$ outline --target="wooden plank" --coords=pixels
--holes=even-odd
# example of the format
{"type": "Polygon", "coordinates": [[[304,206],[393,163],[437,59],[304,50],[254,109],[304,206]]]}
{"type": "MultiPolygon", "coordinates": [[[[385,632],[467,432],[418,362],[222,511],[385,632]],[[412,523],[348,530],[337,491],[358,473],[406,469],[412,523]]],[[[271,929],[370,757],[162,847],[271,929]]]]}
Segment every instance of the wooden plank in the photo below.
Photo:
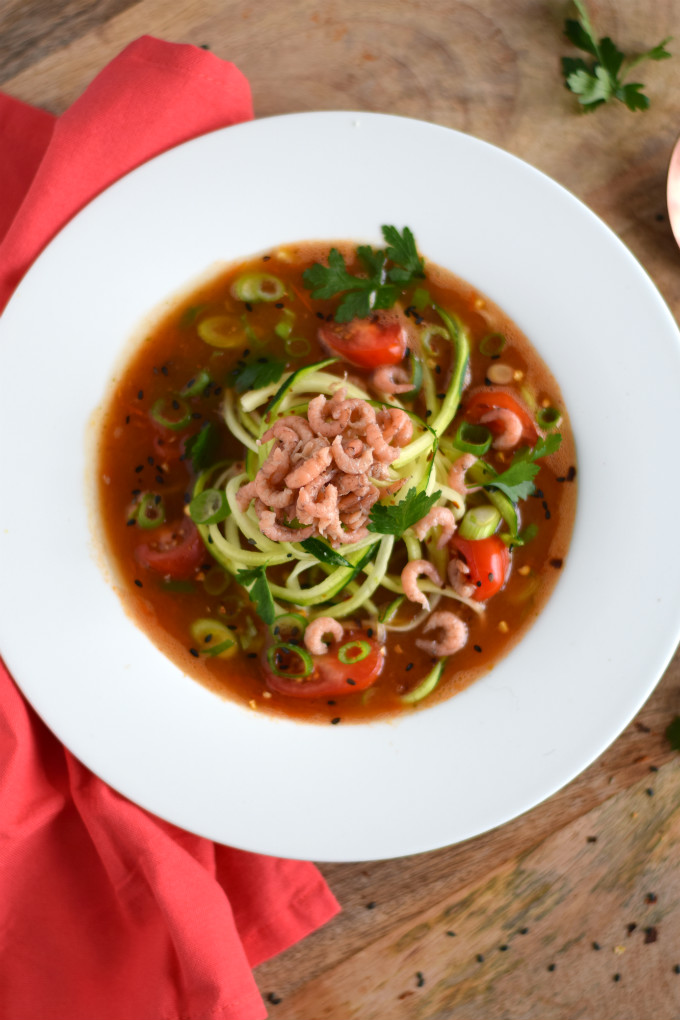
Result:
{"type": "Polygon", "coordinates": [[[680,760],[676,757],[657,773],[562,828],[533,849],[512,857],[477,881],[460,888],[454,871],[435,906],[417,913],[289,995],[262,966],[257,975],[263,995],[282,999],[271,1007],[271,1016],[283,1020],[444,1020],[477,1020],[481,1017],[563,1018],[602,1017],[611,1020],[678,1017],[680,1008],[680,898],[675,867],[680,841],[680,760]]]}

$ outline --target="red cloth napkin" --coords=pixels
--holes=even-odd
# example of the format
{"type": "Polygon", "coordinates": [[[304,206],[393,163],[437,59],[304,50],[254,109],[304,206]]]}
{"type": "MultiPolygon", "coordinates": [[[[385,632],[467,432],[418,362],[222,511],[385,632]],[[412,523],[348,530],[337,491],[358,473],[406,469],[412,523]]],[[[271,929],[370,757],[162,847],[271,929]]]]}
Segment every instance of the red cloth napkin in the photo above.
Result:
{"type": "MultiPolygon", "coordinates": [[[[7,1020],[257,1020],[267,1015],[250,968],[289,946],[331,918],[340,908],[314,865],[246,853],[193,836],[144,812],[97,779],[59,743],[23,699],[0,661],[0,1017],[7,1020]]],[[[0,93],[0,309],[36,255],[84,204],[121,175],[169,147],[205,132],[253,117],[250,90],[239,69],[198,48],[143,37],[130,45],[100,74],[76,103],[58,119],[0,93]]]]}

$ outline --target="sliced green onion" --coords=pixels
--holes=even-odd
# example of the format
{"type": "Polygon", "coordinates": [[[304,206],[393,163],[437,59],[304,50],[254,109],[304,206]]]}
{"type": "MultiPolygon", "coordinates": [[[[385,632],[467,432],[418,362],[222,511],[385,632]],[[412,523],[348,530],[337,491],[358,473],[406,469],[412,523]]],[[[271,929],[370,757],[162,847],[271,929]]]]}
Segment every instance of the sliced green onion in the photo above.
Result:
{"type": "Polygon", "coordinates": [[[291,310],[286,308],[283,312],[281,320],[276,325],[274,328],[274,332],[282,339],[287,340],[290,336],[292,332],[293,326],[296,316],[291,310]]]}
{"type": "Polygon", "coordinates": [[[189,505],[189,513],[194,523],[204,525],[219,523],[230,515],[231,511],[224,491],[212,488],[203,491],[192,499],[189,505]]]}
{"type": "Polygon", "coordinates": [[[201,370],[185,384],[179,393],[184,397],[191,397],[203,392],[207,385],[212,382],[211,377],[207,371],[201,370]]]}
{"type": "Polygon", "coordinates": [[[240,277],[232,284],[231,294],[239,300],[246,302],[271,302],[280,301],[286,294],[285,284],[277,277],[269,274],[251,273],[240,277]]]}
{"type": "Polygon", "coordinates": [[[422,312],[426,306],[432,303],[431,295],[427,289],[423,288],[416,288],[413,293],[411,304],[415,307],[418,312],[422,312]]]}
{"type": "Polygon", "coordinates": [[[448,341],[451,339],[447,330],[443,327],[435,325],[431,325],[424,328],[421,333],[421,342],[426,352],[431,355],[437,354],[432,343],[433,338],[440,337],[448,341]]]}
{"type": "Polygon", "coordinates": [[[139,526],[145,529],[153,529],[164,523],[166,518],[164,503],[161,496],[154,493],[146,493],[141,499],[137,508],[136,515],[136,519],[139,526]]]}
{"type": "Polygon", "coordinates": [[[463,452],[473,454],[479,457],[485,454],[491,446],[493,438],[492,433],[486,426],[462,422],[458,428],[454,441],[455,446],[463,452]]]}
{"type": "Polygon", "coordinates": [[[478,346],[479,353],[486,357],[498,357],[502,352],[506,344],[506,337],[499,332],[490,333],[483,337],[478,346]]]}
{"type": "Polygon", "coordinates": [[[379,622],[385,624],[391,623],[405,599],[405,596],[401,595],[388,604],[381,612],[379,618],[379,622]]]}
{"type": "Polygon", "coordinates": [[[244,331],[239,321],[232,316],[220,315],[206,318],[200,321],[197,326],[197,330],[199,337],[211,346],[224,349],[240,346],[243,342],[244,331]]]}
{"type": "Polygon", "coordinates": [[[212,657],[228,658],[236,652],[236,642],[228,628],[220,621],[208,618],[201,618],[194,621],[191,625],[190,630],[192,638],[198,646],[198,650],[201,655],[212,657]]]}
{"type": "Polygon", "coordinates": [[[536,419],[539,425],[545,429],[551,429],[556,427],[560,422],[562,418],[562,413],[558,408],[550,406],[544,408],[540,408],[536,415],[536,419]]]}
{"type": "Polygon", "coordinates": [[[312,657],[306,649],[284,642],[280,642],[267,649],[267,661],[273,673],[277,676],[292,679],[303,679],[310,675],[314,669],[312,657]],[[290,670],[282,670],[277,663],[277,658],[282,653],[287,653],[288,657],[298,657],[303,668],[298,672],[293,672],[290,670]]]}
{"type": "Polygon", "coordinates": [[[405,704],[414,704],[422,700],[430,694],[437,686],[441,678],[446,661],[445,659],[439,661],[420,683],[416,687],[406,694],[400,697],[400,701],[405,704]]]}
{"type": "Polygon", "coordinates": [[[346,643],[340,647],[337,654],[340,662],[346,665],[352,665],[367,658],[371,652],[371,646],[368,642],[361,640],[355,640],[346,643]]]}
{"type": "Polygon", "coordinates": [[[284,639],[298,638],[302,636],[306,629],[308,621],[304,616],[298,613],[289,612],[281,614],[275,618],[274,622],[269,628],[271,632],[276,638],[284,639]]]}
{"type": "Polygon", "coordinates": [[[204,588],[208,594],[215,595],[221,595],[229,586],[232,579],[230,575],[215,563],[207,572],[203,581],[204,588]]]}
{"type": "Polygon", "coordinates": [[[284,348],[287,354],[291,357],[303,357],[310,353],[311,347],[309,340],[303,337],[289,337],[285,339],[284,348]]]}
{"type": "Polygon", "coordinates": [[[188,404],[180,397],[171,395],[166,397],[159,398],[151,407],[150,414],[154,421],[161,425],[174,431],[179,431],[187,427],[191,421],[191,412],[188,404]]]}
{"type": "Polygon", "coordinates": [[[518,546],[524,546],[535,538],[538,533],[538,527],[536,523],[532,522],[518,534],[501,533],[500,537],[506,545],[511,547],[518,546]]]}
{"type": "Polygon", "coordinates": [[[501,515],[494,505],[485,504],[470,509],[466,512],[459,525],[458,533],[462,538],[470,540],[479,540],[487,538],[494,534],[501,520],[501,515]]]}

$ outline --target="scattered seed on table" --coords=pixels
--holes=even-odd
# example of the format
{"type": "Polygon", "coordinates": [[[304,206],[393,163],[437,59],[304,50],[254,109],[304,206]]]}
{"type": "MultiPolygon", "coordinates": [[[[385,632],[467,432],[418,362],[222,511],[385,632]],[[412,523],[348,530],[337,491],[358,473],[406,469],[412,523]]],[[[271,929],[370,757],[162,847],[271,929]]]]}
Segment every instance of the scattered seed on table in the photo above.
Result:
{"type": "Polygon", "coordinates": [[[448,931],[447,930],[446,935],[450,937],[455,937],[456,935],[457,934],[453,931],[448,931]]]}
{"type": "Polygon", "coordinates": [[[675,974],[680,974],[680,964],[676,964],[673,969],[675,974]]]}
{"type": "Polygon", "coordinates": [[[330,721],[332,725],[336,725],[340,723],[341,719],[340,717],[336,717],[330,720],[330,721]]]}
{"type": "Polygon", "coordinates": [[[628,935],[632,934],[633,931],[637,928],[637,924],[634,922],[632,922],[626,925],[628,935]]]}
{"type": "Polygon", "coordinates": [[[647,788],[646,790],[646,794],[650,797],[652,797],[654,794],[654,789],[652,788],[647,788]]]}
{"type": "Polygon", "coordinates": [[[615,982],[619,982],[621,978],[621,977],[620,973],[615,973],[613,976],[613,981],[615,982]]]}
{"type": "Polygon", "coordinates": [[[595,950],[599,951],[601,948],[600,944],[597,942],[593,942],[592,945],[593,950],[595,950]]]}
{"type": "Polygon", "coordinates": [[[655,926],[651,926],[645,929],[645,933],[644,944],[651,944],[656,942],[658,938],[658,931],[655,926]]]}
{"type": "Polygon", "coordinates": [[[529,930],[528,926],[523,928],[519,930],[519,932],[520,935],[524,935],[528,934],[529,930]]]}
{"type": "Polygon", "coordinates": [[[556,967],[556,963],[552,963],[548,965],[547,969],[550,973],[551,972],[555,971],[556,967]]]}
{"type": "Polygon", "coordinates": [[[279,1004],[282,1000],[276,993],[272,992],[268,994],[267,998],[270,1003],[275,1005],[279,1004]]]}
{"type": "Polygon", "coordinates": [[[137,587],[142,588],[143,586],[142,580],[136,579],[135,578],[134,583],[137,587]]]}
{"type": "Polygon", "coordinates": [[[481,954],[477,954],[476,958],[477,962],[482,963],[484,960],[484,956],[481,954]]]}
{"type": "Polygon", "coordinates": [[[372,901],[366,904],[366,909],[371,910],[375,909],[377,905],[376,901],[372,901]]]}
{"type": "Polygon", "coordinates": [[[425,979],[422,973],[420,971],[416,973],[417,988],[418,987],[422,987],[425,983],[425,979]]]}
{"type": "Polygon", "coordinates": [[[656,894],[652,892],[648,892],[645,897],[646,902],[651,904],[652,903],[656,903],[658,898],[656,894]]]}
{"type": "Polygon", "coordinates": [[[596,836],[592,836],[592,835],[587,837],[586,841],[589,843],[596,843],[598,837],[596,836]]]}
{"type": "Polygon", "coordinates": [[[504,945],[499,946],[499,951],[504,952],[508,950],[509,948],[510,947],[506,944],[502,944],[504,945]]]}

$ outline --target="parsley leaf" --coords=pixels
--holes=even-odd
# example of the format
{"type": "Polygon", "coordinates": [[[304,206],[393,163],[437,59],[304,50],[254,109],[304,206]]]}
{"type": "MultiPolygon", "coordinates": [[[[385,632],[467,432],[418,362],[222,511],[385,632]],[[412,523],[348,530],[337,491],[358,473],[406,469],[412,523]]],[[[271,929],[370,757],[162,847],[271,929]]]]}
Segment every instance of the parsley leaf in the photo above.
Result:
{"type": "Polygon", "coordinates": [[[318,262],[304,271],[303,280],[305,287],[310,290],[314,299],[329,299],[339,294],[345,294],[335,313],[335,322],[348,322],[355,318],[365,318],[375,309],[387,309],[392,307],[399,297],[401,289],[407,287],[414,279],[424,277],[424,260],[418,255],[413,234],[407,226],[401,233],[394,226],[382,226],[383,237],[389,246],[384,250],[376,250],[368,245],[358,246],[356,255],[367,275],[355,276],[348,271],[343,255],[334,247],[329,252],[327,267],[318,262]]]}
{"type": "Polygon", "coordinates": [[[267,579],[265,567],[262,565],[255,568],[237,570],[236,575],[237,581],[247,589],[251,600],[255,605],[258,614],[265,624],[270,625],[274,622],[275,614],[275,607],[267,579]]]}
{"type": "Polygon", "coordinates": [[[575,46],[596,59],[588,63],[580,58],[562,57],[562,70],[566,87],[577,96],[584,112],[591,112],[604,103],[614,99],[622,101],[630,111],[646,110],[650,104],[649,98],[641,91],[644,86],[640,83],[623,84],[624,78],[636,65],[644,60],[661,60],[670,58],[671,54],[665,48],[671,37],[667,38],[647,51],[627,60],[625,55],[608,36],[597,40],[584,0],[573,0],[578,13],[578,20],[567,19],[564,28],[566,38],[575,46]]]}
{"type": "Polygon", "coordinates": [[[665,734],[673,749],[680,751],[680,716],[676,716],[666,729],[665,734]]]}
{"type": "Polygon", "coordinates": [[[405,531],[424,517],[441,496],[441,489],[429,496],[423,491],[417,492],[415,488],[411,488],[404,499],[397,503],[389,506],[378,503],[372,508],[369,518],[368,531],[399,536],[405,531]]]}
{"type": "Polygon", "coordinates": [[[552,454],[559,448],[562,438],[559,433],[551,433],[545,438],[539,439],[535,447],[516,454],[509,468],[505,471],[482,483],[483,487],[492,487],[500,490],[514,503],[527,498],[535,491],[533,480],[540,470],[540,465],[534,462],[543,457],[552,454]]]}
{"type": "Polygon", "coordinates": [[[219,441],[219,429],[212,421],[204,425],[199,432],[187,439],[185,445],[185,454],[191,461],[194,471],[199,472],[206,468],[214,459],[219,441]]]}
{"type": "Polygon", "coordinates": [[[231,375],[235,389],[240,393],[259,388],[278,381],[284,372],[286,365],[284,360],[276,358],[260,358],[241,365],[234,370],[231,375]]]}
{"type": "Polygon", "coordinates": [[[347,559],[337,552],[324,542],[315,538],[311,537],[299,543],[303,548],[321,562],[337,566],[352,567],[352,565],[347,559]]]}

